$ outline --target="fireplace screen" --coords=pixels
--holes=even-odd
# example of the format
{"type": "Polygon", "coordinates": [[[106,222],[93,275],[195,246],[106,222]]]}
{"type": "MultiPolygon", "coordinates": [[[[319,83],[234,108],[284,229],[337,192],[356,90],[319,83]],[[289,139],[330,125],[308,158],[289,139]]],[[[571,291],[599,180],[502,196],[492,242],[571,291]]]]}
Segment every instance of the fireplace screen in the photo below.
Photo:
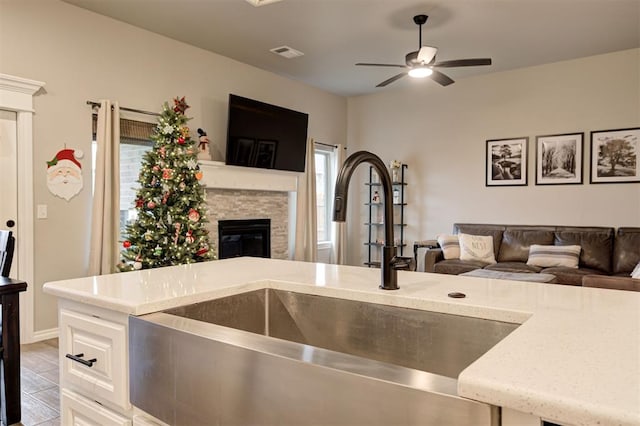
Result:
{"type": "Polygon", "coordinates": [[[218,258],[221,259],[244,256],[259,257],[269,258],[271,256],[270,249],[270,219],[253,219],[249,220],[222,220],[218,222],[219,246],[218,258]]]}

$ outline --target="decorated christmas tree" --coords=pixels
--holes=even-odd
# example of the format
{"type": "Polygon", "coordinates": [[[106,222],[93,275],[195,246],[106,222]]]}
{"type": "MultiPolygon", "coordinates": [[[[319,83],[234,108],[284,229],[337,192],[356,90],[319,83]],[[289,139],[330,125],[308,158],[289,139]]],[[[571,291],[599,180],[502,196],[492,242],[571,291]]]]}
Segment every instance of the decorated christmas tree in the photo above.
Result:
{"type": "Polygon", "coordinates": [[[205,224],[208,222],[206,215],[207,208],[204,202],[204,189],[199,182],[202,176],[197,160],[198,149],[195,142],[191,139],[185,112],[188,107],[184,97],[174,99],[174,106],[165,103],[153,136],[154,147],[144,155],[138,181],[141,187],[137,190],[135,205],[137,217],[131,224],[127,225],[122,254],[123,260],[118,266],[119,271],[126,271],[205,261],[214,258],[205,224]]]}

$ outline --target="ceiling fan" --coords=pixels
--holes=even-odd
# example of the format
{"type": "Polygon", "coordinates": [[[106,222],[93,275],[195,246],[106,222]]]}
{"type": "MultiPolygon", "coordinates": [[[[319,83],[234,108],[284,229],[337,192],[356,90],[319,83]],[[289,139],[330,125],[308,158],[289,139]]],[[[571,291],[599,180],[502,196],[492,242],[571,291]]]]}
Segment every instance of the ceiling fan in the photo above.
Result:
{"type": "Polygon", "coordinates": [[[384,87],[407,75],[417,78],[432,77],[430,78],[444,87],[453,83],[455,81],[435,68],[447,68],[473,66],[483,66],[492,64],[491,58],[480,58],[452,60],[440,62],[436,62],[436,58],[437,48],[429,46],[422,46],[422,26],[428,19],[428,15],[417,15],[412,19],[419,27],[419,50],[408,53],[405,58],[406,65],[371,63],[357,63],[356,66],[368,66],[387,67],[404,68],[404,71],[378,84],[376,87],[384,87]]]}

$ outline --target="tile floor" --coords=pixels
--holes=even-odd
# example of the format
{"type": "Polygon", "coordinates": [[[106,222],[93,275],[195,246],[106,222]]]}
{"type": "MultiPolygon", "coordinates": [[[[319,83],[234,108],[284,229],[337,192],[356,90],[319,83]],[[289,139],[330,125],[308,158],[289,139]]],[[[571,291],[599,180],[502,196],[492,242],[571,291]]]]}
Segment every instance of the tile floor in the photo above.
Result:
{"type": "Polygon", "coordinates": [[[58,348],[58,338],[44,341],[21,346],[21,379],[22,401],[22,420],[16,425],[31,426],[60,426],[59,400],[59,371],[58,348]]]}

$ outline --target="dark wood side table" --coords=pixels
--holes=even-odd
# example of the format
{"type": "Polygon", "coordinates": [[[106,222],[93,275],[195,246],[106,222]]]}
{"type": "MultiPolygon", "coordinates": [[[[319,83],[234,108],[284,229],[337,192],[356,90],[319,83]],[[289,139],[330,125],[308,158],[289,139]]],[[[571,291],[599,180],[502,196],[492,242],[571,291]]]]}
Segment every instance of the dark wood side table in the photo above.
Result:
{"type": "Polygon", "coordinates": [[[21,418],[20,360],[20,336],[19,313],[19,293],[26,290],[27,286],[26,282],[0,276],[0,301],[2,308],[2,350],[0,371],[2,375],[0,384],[1,410],[1,417],[4,425],[9,425],[20,422],[21,418]]]}

